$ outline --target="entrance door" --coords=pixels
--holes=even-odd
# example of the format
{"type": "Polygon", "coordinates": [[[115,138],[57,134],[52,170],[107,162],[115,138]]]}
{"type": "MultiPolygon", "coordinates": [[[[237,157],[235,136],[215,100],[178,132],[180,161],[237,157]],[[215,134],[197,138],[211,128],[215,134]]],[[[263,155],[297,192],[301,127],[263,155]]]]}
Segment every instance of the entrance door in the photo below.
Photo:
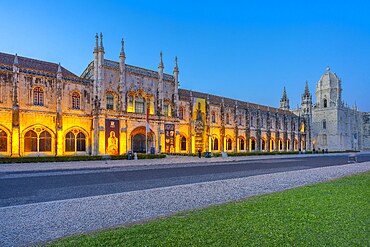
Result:
{"type": "Polygon", "coordinates": [[[146,153],[146,139],[145,135],[141,134],[135,134],[137,135],[133,136],[132,141],[133,152],[144,153],[146,153]]]}

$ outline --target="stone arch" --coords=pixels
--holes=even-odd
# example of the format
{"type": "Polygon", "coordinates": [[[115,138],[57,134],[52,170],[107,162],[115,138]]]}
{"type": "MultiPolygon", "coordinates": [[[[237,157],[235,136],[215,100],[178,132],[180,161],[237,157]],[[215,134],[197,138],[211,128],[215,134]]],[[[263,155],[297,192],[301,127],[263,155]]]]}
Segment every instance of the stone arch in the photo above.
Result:
{"type": "Polygon", "coordinates": [[[40,124],[35,124],[26,128],[22,131],[21,138],[21,155],[34,155],[38,156],[51,155],[55,155],[56,150],[56,142],[55,133],[51,129],[44,125],[40,124]]]}
{"type": "Polygon", "coordinates": [[[187,135],[181,132],[180,134],[179,143],[179,148],[180,152],[187,152],[188,150],[188,139],[187,135]]]}
{"type": "Polygon", "coordinates": [[[11,140],[12,138],[11,131],[3,125],[0,124],[0,155],[11,155],[11,140]]]}
{"type": "Polygon", "coordinates": [[[252,136],[251,138],[250,136],[249,143],[250,141],[249,149],[250,147],[250,152],[256,151],[257,147],[257,142],[256,138],[252,136]]]}
{"type": "Polygon", "coordinates": [[[147,133],[148,139],[148,150],[146,150],[146,127],[144,126],[139,126],[132,130],[130,134],[130,146],[132,151],[135,152],[142,153],[149,152],[152,147],[156,148],[155,147],[155,138],[156,140],[155,133],[150,129],[150,133],[147,133]]]}
{"type": "Polygon", "coordinates": [[[243,136],[239,136],[238,139],[238,151],[244,151],[246,148],[246,142],[244,137],[243,136]]]}
{"type": "Polygon", "coordinates": [[[270,139],[270,151],[274,151],[276,146],[275,147],[276,143],[275,139],[276,138],[272,137],[270,139]]]}
{"type": "Polygon", "coordinates": [[[73,126],[64,131],[63,136],[63,143],[59,145],[63,145],[63,149],[65,153],[76,153],[87,154],[89,151],[89,147],[90,143],[89,134],[84,128],[77,126],[73,126]],[[71,147],[67,149],[67,145],[71,144],[74,150],[72,151],[71,147]],[[73,146],[73,144],[67,142],[73,142],[70,138],[74,138],[73,139],[75,145],[73,146]],[[81,132],[84,136],[84,142],[82,139],[81,132]],[[70,136],[68,141],[67,140],[67,135],[69,135],[70,136]],[[72,137],[69,133],[70,133],[74,134],[73,135],[72,137]]]}

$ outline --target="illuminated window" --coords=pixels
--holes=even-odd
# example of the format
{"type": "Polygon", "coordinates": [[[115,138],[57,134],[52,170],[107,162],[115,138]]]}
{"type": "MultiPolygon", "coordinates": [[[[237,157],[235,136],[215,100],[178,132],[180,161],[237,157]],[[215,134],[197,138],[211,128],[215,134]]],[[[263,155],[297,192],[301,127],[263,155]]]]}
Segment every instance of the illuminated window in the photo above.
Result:
{"type": "Polygon", "coordinates": [[[25,152],[36,152],[38,151],[38,147],[37,141],[38,143],[38,138],[36,132],[35,132],[31,130],[25,134],[24,141],[24,146],[25,152]]]}
{"type": "Polygon", "coordinates": [[[33,90],[33,93],[34,105],[41,106],[45,105],[44,104],[44,93],[43,88],[39,87],[35,87],[33,90]]]}
{"type": "Polygon", "coordinates": [[[111,93],[107,93],[106,96],[106,109],[109,110],[113,110],[114,108],[114,97],[111,93]]]}
{"type": "Polygon", "coordinates": [[[186,139],[183,135],[181,138],[181,144],[180,145],[181,151],[186,151],[186,139]]]}
{"type": "Polygon", "coordinates": [[[35,131],[31,130],[25,134],[24,141],[24,146],[25,152],[50,152],[52,149],[52,144],[51,146],[52,141],[50,133],[46,131],[43,131],[38,135],[35,131]]]}
{"type": "Polygon", "coordinates": [[[73,152],[86,151],[86,139],[85,135],[81,132],[75,131],[71,131],[67,133],[65,137],[65,151],[68,152],[73,152]]]}
{"type": "Polygon", "coordinates": [[[164,115],[165,116],[169,116],[169,106],[168,102],[165,102],[164,105],[163,109],[164,115]]]}
{"type": "Polygon", "coordinates": [[[216,150],[220,150],[219,149],[218,139],[216,138],[214,138],[213,143],[213,150],[218,151],[216,150]]]}
{"type": "Polygon", "coordinates": [[[179,113],[179,117],[180,119],[184,119],[184,108],[182,107],[180,107],[179,113]]]}
{"type": "Polygon", "coordinates": [[[7,136],[6,132],[0,129],[0,152],[7,152],[7,136]]]}
{"type": "Polygon", "coordinates": [[[144,100],[143,98],[139,96],[139,98],[138,96],[135,100],[135,112],[138,113],[144,113],[144,100]]]}
{"type": "Polygon", "coordinates": [[[80,109],[80,94],[77,92],[73,92],[72,95],[72,109],[80,109]]]}
{"type": "Polygon", "coordinates": [[[227,150],[230,151],[232,150],[232,141],[229,137],[227,140],[226,147],[227,145],[227,150]]]}

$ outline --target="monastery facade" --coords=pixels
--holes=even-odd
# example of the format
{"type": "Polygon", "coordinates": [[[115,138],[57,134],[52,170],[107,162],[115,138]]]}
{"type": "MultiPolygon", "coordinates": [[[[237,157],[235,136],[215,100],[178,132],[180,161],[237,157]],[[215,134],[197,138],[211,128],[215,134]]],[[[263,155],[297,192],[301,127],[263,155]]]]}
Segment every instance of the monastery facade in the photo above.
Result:
{"type": "Polygon", "coordinates": [[[179,70],[176,57],[172,76],[164,73],[164,66],[161,53],[157,72],[126,64],[126,59],[123,39],[118,62],[104,59],[103,37],[100,33],[100,41],[97,34],[93,53],[94,59],[79,77],[58,64],[8,54],[0,53],[0,156],[12,156],[115,155],[124,154],[129,151],[138,152],[195,153],[199,151],[222,152],[293,151],[326,148],[331,150],[366,149],[370,148],[370,113],[361,113],[354,109],[345,108],[341,102],[341,88],[332,81],[338,80],[329,71],[320,79],[316,93],[318,100],[314,106],[307,84],[303,95],[300,109],[291,112],[285,88],[280,104],[280,109],[179,88],[179,70]],[[324,117],[326,122],[325,128],[321,128],[324,117]]]}

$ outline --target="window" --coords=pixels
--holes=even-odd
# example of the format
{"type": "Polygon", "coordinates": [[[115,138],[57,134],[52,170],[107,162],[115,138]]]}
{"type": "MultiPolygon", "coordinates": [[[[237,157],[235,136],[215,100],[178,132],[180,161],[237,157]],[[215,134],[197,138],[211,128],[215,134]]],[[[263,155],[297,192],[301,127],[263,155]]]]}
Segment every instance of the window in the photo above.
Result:
{"type": "Polygon", "coordinates": [[[218,145],[219,147],[218,140],[217,138],[214,138],[213,143],[213,150],[217,151],[219,149],[218,145]]]}
{"type": "Polygon", "coordinates": [[[283,144],[282,140],[279,140],[279,149],[280,151],[283,150],[283,144]]]}
{"type": "Polygon", "coordinates": [[[240,138],[239,144],[239,148],[240,150],[244,150],[245,148],[245,142],[243,138],[240,138]]]}
{"type": "Polygon", "coordinates": [[[164,116],[169,116],[169,105],[166,101],[164,104],[163,112],[164,110],[164,116]]]}
{"type": "Polygon", "coordinates": [[[226,142],[227,146],[227,150],[230,151],[232,150],[232,141],[229,137],[227,140],[227,144],[226,142]]]}
{"type": "Polygon", "coordinates": [[[251,150],[253,150],[253,152],[256,148],[256,141],[257,140],[253,139],[251,141],[251,150]]]}
{"type": "Polygon", "coordinates": [[[39,87],[35,87],[33,90],[33,93],[34,105],[41,106],[45,105],[44,104],[44,93],[43,88],[39,87]]]}
{"type": "Polygon", "coordinates": [[[324,108],[328,107],[327,106],[327,99],[324,99],[324,108]]]}
{"type": "Polygon", "coordinates": [[[7,152],[7,133],[4,131],[0,129],[0,152],[7,152]]]}
{"type": "Polygon", "coordinates": [[[77,132],[79,131],[75,130],[67,133],[65,137],[65,151],[68,152],[73,152],[86,151],[86,135],[81,132],[77,132]]]}
{"type": "Polygon", "coordinates": [[[326,120],[324,118],[323,123],[323,129],[326,129],[326,120]]]}
{"type": "Polygon", "coordinates": [[[230,115],[231,114],[227,113],[226,118],[226,124],[230,124],[230,115]]]}
{"type": "Polygon", "coordinates": [[[239,115],[239,125],[242,125],[242,115],[239,115]]]}
{"type": "Polygon", "coordinates": [[[36,132],[35,132],[31,130],[25,134],[24,141],[24,146],[25,152],[37,152],[37,142],[38,140],[36,132]]]}
{"type": "Polygon", "coordinates": [[[135,101],[135,112],[138,113],[144,113],[144,99],[140,96],[136,98],[135,101]]]}
{"type": "Polygon", "coordinates": [[[180,119],[184,119],[184,108],[182,107],[180,107],[179,113],[179,117],[180,119]]]}
{"type": "Polygon", "coordinates": [[[127,111],[129,112],[133,112],[133,96],[129,96],[128,99],[128,104],[127,111]]]}
{"type": "Polygon", "coordinates": [[[250,118],[250,124],[253,128],[254,127],[254,123],[253,120],[254,122],[254,118],[252,115],[250,118]]]}
{"type": "Polygon", "coordinates": [[[262,151],[265,151],[266,147],[266,142],[263,138],[262,140],[262,151]]]}
{"type": "Polygon", "coordinates": [[[106,109],[109,110],[113,110],[114,108],[114,97],[111,93],[107,93],[106,96],[106,109]]]}
{"type": "Polygon", "coordinates": [[[211,118],[212,122],[212,123],[216,123],[216,114],[213,110],[212,115],[212,120],[211,118]]]}
{"type": "Polygon", "coordinates": [[[52,141],[51,134],[48,132],[44,130],[38,135],[35,131],[31,130],[30,130],[25,134],[24,141],[24,146],[25,152],[51,152],[52,148],[52,141]]]}
{"type": "Polygon", "coordinates": [[[186,139],[183,135],[181,138],[181,143],[180,147],[181,151],[186,151],[186,139]]]}
{"type": "Polygon", "coordinates": [[[73,92],[72,95],[72,109],[80,109],[80,94],[77,92],[73,92]]]}

